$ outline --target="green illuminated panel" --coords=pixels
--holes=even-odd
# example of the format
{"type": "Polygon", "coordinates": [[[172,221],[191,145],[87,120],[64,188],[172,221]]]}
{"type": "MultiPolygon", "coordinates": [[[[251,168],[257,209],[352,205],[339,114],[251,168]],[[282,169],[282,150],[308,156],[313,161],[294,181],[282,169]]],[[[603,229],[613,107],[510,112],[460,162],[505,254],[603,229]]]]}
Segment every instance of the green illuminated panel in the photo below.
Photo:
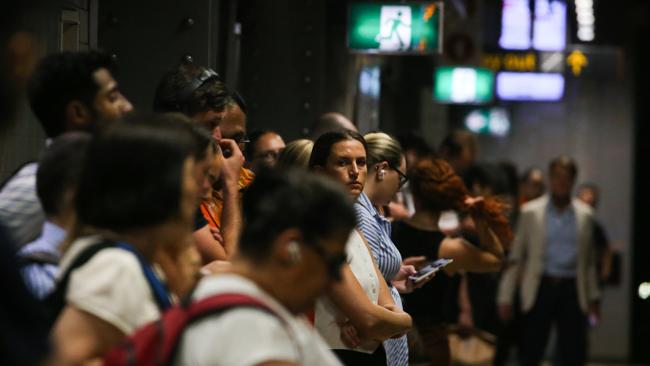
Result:
{"type": "Polygon", "coordinates": [[[477,104],[490,102],[493,98],[494,82],[494,73],[488,69],[468,67],[438,67],[435,72],[434,79],[434,97],[437,101],[445,103],[473,104],[477,104]]]}
{"type": "Polygon", "coordinates": [[[416,4],[402,3],[352,3],[349,8],[348,29],[348,45],[350,49],[358,51],[396,53],[404,52],[411,53],[424,53],[437,51],[440,46],[441,15],[442,11],[441,4],[437,3],[420,3],[416,4]]]}

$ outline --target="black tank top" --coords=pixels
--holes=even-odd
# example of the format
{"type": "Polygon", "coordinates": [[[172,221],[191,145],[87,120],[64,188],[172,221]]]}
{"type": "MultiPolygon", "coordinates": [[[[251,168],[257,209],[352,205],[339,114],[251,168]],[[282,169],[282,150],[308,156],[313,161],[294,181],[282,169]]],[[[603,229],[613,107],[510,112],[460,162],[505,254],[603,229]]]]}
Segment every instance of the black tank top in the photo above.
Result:
{"type": "MultiPolygon", "coordinates": [[[[439,271],[433,279],[422,287],[409,294],[402,295],[404,310],[411,315],[416,325],[423,326],[437,325],[444,322],[443,310],[444,300],[450,280],[449,276],[443,271],[439,271]]],[[[418,229],[400,221],[393,223],[392,234],[392,239],[403,258],[415,256],[426,256],[428,260],[440,259],[438,255],[440,246],[445,236],[441,231],[431,231],[418,229]]]]}

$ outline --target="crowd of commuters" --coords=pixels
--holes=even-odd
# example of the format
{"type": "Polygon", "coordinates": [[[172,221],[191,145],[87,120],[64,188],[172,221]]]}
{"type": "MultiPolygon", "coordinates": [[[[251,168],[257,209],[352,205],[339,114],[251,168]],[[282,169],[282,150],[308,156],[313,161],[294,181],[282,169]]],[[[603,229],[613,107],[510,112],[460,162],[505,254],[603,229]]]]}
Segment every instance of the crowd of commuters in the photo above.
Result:
{"type": "MultiPolygon", "coordinates": [[[[451,365],[448,323],[487,329],[500,337],[495,363],[504,363],[509,345],[515,345],[521,365],[538,365],[543,359],[551,326],[557,326],[556,360],[563,365],[585,364],[587,324],[599,317],[600,284],[608,275],[611,254],[603,228],[592,217],[598,198],[597,186],[584,185],[577,200],[571,194],[579,169],[572,159],[563,155],[549,162],[548,195],[544,195],[544,172],[533,168],[519,180],[512,164],[478,164],[478,144],[470,132],[453,131],[436,151],[416,135],[392,136],[379,131],[360,135],[352,121],[337,113],[326,113],[316,121],[308,138],[287,142],[271,128],[247,133],[247,108],[243,98],[210,68],[184,62],[163,75],[154,95],[153,113],[136,110],[118,88],[112,59],[99,51],[51,54],[40,61],[26,84],[30,106],[48,137],[41,159],[22,166],[0,186],[1,271],[11,299],[2,307],[1,352],[9,364],[74,365],[99,362],[105,354],[163,315],[211,299],[235,295],[250,301],[193,321],[182,330],[169,363],[180,365],[373,365],[406,366],[416,361],[415,338],[420,345],[419,363],[451,365]],[[442,271],[412,280],[419,268],[436,259],[452,259],[442,271]]],[[[2,59],[3,83],[18,91],[21,81],[8,76],[13,63],[2,59]]],[[[12,119],[11,108],[4,108],[1,118],[12,119]]]]}

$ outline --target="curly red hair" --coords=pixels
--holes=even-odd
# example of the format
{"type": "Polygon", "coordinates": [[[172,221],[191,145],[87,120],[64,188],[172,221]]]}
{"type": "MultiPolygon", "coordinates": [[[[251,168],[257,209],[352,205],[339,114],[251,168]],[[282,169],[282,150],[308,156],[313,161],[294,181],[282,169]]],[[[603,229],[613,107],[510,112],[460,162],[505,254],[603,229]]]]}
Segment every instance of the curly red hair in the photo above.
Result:
{"type": "Polygon", "coordinates": [[[462,213],[469,213],[473,216],[484,219],[501,241],[505,247],[512,241],[512,230],[505,214],[509,206],[495,197],[485,197],[482,201],[478,201],[470,207],[464,202],[470,195],[462,180],[448,163],[441,159],[425,159],[418,163],[415,168],[410,171],[410,184],[414,196],[427,211],[438,212],[448,210],[455,210],[462,213]]]}

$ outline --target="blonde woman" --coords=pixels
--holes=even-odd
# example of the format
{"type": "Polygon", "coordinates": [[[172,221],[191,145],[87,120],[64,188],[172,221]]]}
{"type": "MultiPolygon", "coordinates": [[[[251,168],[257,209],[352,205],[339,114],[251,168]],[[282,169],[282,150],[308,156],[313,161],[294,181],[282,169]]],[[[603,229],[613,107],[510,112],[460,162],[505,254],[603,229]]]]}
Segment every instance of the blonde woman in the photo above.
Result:
{"type": "Polygon", "coordinates": [[[277,161],[276,166],[280,168],[298,167],[306,169],[308,166],[311,153],[314,145],[313,141],[306,139],[299,139],[288,143],[284,149],[280,154],[277,161]]]}

